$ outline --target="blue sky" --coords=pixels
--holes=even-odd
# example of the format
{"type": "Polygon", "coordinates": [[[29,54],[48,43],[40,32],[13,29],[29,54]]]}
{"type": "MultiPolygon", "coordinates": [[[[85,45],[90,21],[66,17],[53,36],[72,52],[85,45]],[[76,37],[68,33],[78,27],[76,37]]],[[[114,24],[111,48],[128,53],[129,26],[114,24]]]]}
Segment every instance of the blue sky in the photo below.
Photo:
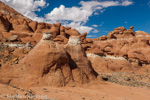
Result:
{"type": "Polygon", "coordinates": [[[77,29],[80,33],[87,32],[88,32],[88,37],[95,38],[103,35],[107,35],[109,31],[111,31],[115,28],[121,26],[123,26],[128,29],[131,25],[132,26],[136,27],[134,29],[135,31],[139,30],[144,31],[148,33],[150,33],[150,0],[0,0],[1,1],[7,4],[12,7],[19,12],[28,17],[34,20],[41,22],[43,21],[49,23],[53,23],[60,22],[64,25],[66,26],[70,26],[77,29]]]}

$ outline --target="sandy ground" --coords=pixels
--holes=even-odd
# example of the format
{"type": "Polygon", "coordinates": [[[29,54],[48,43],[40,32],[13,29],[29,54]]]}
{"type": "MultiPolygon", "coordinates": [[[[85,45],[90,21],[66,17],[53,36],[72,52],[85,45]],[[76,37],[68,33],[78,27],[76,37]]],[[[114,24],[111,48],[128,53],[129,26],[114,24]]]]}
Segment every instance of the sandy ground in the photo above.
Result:
{"type": "MultiPolygon", "coordinates": [[[[35,93],[37,97],[33,100],[40,100],[38,99],[45,100],[150,100],[150,89],[148,88],[142,88],[132,87],[115,84],[116,83],[100,82],[102,83],[88,84],[81,87],[59,87],[61,88],[55,87],[31,87],[30,89],[35,93]],[[44,99],[47,98],[49,99],[44,99]]],[[[0,84],[0,100],[7,100],[16,95],[17,94],[21,96],[27,93],[26,91],[22,91],[21,89],[14,88],[7,85],[4,85],[0,84]],[[9,95],[11,94],[12,96],[9,95]]],[[[22,100],[27,100],[27,98],[23,99],[19,99],[22,100]]],[[[18,98],[17,100],[19,100],[18,98]]]]}

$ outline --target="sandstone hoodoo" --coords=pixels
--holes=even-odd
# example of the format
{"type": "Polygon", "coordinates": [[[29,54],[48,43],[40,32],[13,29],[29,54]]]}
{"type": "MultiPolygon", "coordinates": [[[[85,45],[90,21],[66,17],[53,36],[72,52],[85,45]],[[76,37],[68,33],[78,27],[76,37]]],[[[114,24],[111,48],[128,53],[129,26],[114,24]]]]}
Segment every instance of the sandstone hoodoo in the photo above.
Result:
{"type": "Polygon", "coordinates": [[[65,49],[60,44],[56,43],[52,40],[53,36],[51,32],[43,33],[43,37],[37,45],[30,51],[28,55],[27,55],[20,61],[18,65],[12,65],[14,66],[8,65],[3,66],[0,70],[0,82],[3,83],[15,84],[19,86],[44,85],[42,86],[64,86],[69,85],[69,86],[87,83],[97,78],[97,74],[92,67],[83,49],[82,48],[79,37],[70,37],[68,44],[66,44],[65,49]],[[17,76],[17,78],[13,77],[17,76]],[[76,51],[71,51],[74,50],[76,51]],[[12,68],[9,67],[11,66],[12,68]]]}
{"type": "Polygon", "coordinates": [[[60,44],[56,43],[51,39],[53,38],[52,34],[45,33],[44,32],[43,37],[39,43],[33,48],[25,58],[21,60],[21,65],[25,66],[27,68],[28,72],[34,80],[38,78],[37,82],[35,82],[35,84],[38,83],[42,85],[49,86],[47,85],[54,86],[64,86],[71,81],[73,77],[72,78],[71,70],[69,64],[69,58],[66,51],[65,50],[60,44]]]}
{"type": "Polygon", "coordinates": [[[80,39],[80,36],[71,36],[69,39],[68,43],[64,46],[67,52],[70,54],[72,61],[70,61],[71,66],[74,68],[77,68],[72,72],[76,74],[73,74],[77,76],[76,77],[77,79],[82,81],[83,82],[89,81],[93,79],[95,79],[98,74],[96,73],[92,67],[91,63],[88,59],[83,48],[82,47],[80,39]],[[79,79],[79,77],[84,77],[85,79],[81,80],[83,79],[79,79]]]}

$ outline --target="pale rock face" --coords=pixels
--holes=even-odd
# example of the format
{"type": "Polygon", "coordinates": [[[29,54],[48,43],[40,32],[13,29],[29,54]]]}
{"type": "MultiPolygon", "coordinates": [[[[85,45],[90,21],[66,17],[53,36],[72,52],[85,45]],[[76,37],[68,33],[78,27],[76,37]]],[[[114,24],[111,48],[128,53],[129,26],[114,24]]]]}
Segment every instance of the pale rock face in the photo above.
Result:
{"type": "Polygon", "coordinates": [[[43,33],[43,37],[42,37],[41,41],[46,40],[53,40],[53,35],[50,33],[43,33]]]}
{"type": "Polygon", "coordinates": [[[31,42],[27,42],[25,46],[26,48],[31,47],[31,42]]]}
{"type": "Polygon", "coordinates": [[[75,45],[81,45],[80,37],[78,36],[71,36],[69,39],[68,44],[75,45]]]}
{"type": "Polygon", "coordinates": [[[109,59],[122,60],[127,60],[125,58],[121,57],[109,56],[101,56],[91,53],[87,53],[87,55],[86,53],[87,57],[99,57],[109,59]]]}
{"type": "Polygon", "coordinates": [[[24,50],[29,51],[32,49],[31,42],[27,42],[24,46],[24,50]]]}

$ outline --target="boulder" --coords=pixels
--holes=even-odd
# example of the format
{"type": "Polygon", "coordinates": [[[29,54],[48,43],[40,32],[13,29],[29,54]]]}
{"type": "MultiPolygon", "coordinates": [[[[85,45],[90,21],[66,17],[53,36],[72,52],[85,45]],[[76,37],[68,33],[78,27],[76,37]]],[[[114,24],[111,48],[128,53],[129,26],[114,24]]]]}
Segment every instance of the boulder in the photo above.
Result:
{"type": "Polygon", "coordinates": [[[133,29],[135,27],[131,26],[130,29],[133,29]]]}
{"type": "Polygon", "coordinates": [[[114,30],[116,30],[125,31],[125,27],[117,27],[119,28],[114,28],[114,30]]]}
{"type": "Polygon", "coordinates": [[[8,39],[10,42],[14,42],[17,41],[18,37],[18,35],[14,35],[12,36],[8,39]]]}
{"type": "Polygon", "coordinates": [[[112,48],[108,46],[104,48],[104,51],[107,52],[111,52],[112,50],[112,48]]]}
{"type": "Polygon", "coordinates": [[[68,40],[65,36],[61,35],[57,35],[57,37],[53,39],[55,42],[62,44],[62,43],[65,44],[69,41],[68,40]]]}
{"type": "Polygon", "coordinates": [[[68,39],[70,36],[79,36],[81,34],[75,29],[68,29],[70,30],[65,30],[65,32],[68,39]]]}

